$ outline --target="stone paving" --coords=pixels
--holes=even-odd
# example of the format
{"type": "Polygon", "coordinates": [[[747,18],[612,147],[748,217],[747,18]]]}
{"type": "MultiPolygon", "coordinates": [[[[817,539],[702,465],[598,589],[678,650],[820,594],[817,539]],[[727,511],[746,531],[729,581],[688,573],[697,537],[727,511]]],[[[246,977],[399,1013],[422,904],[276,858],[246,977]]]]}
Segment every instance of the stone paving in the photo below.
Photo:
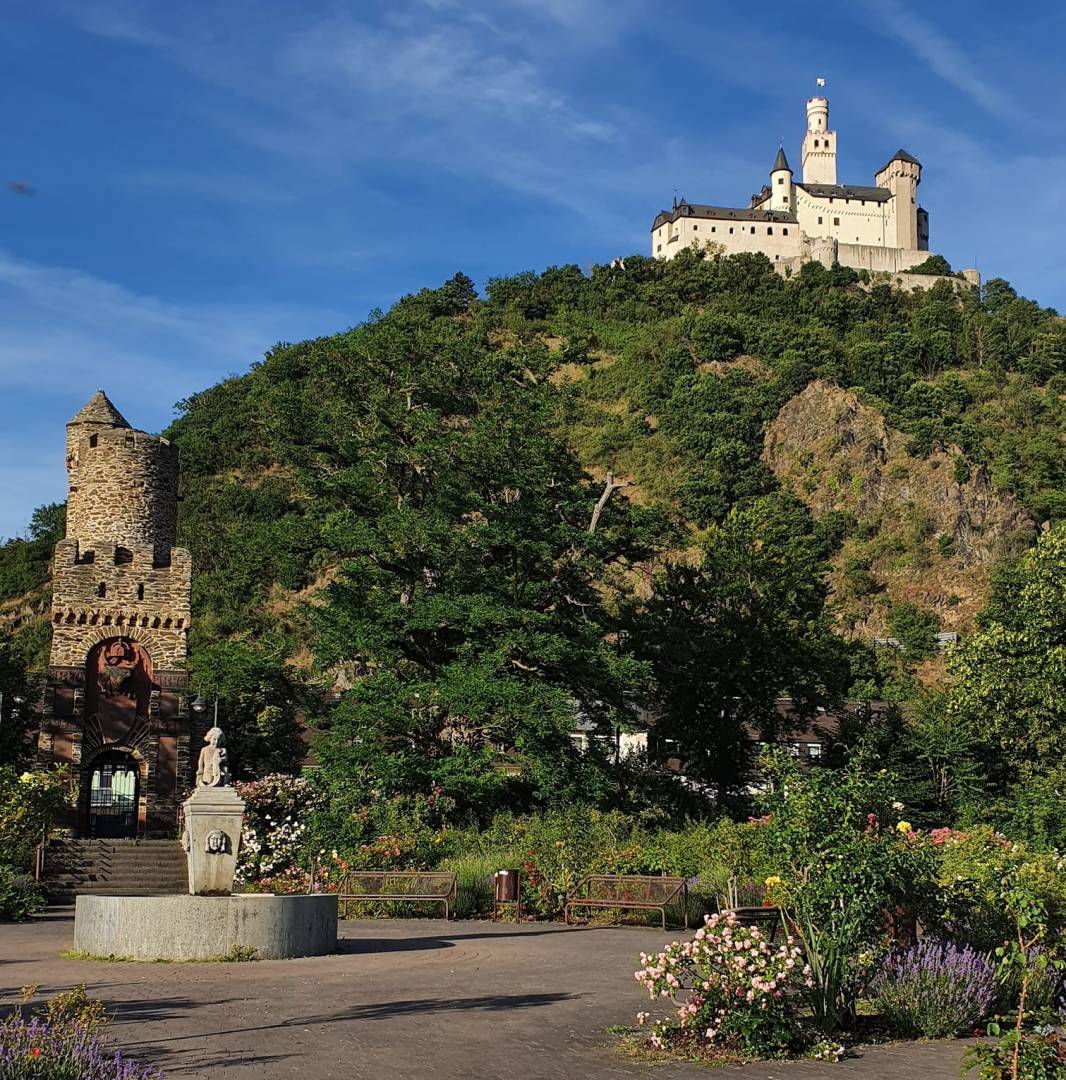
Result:
{"type": "MultiPolygon", "coordinates": [[[[657,1080],[708,1080],[707,1068],[672,1064],[650,1066],[629,1062],[610,1047],[608,1025],[631,1022],[636,1011],[649,1005],[632,979],[639,951],[655,949],[677,935],[635,928],[570,928],[551,924],[421,921],[342,922],[340,954],[316,959],[230,964],[102,963],[61,958],[73,935],[71,910],[53,909],[27,925],[0,925],[0,1001],[11,1002],[22,984],[39,983],[45,995],[83,983],[115,1015],[111,1033],[125,1051],[160,1064],[171,1077],[240,1080],[285,1078],[379,1080],[620,1080],[649,1076],[657,1080]]],[[[874,1046],[837,1065],[808,1062],[769,1063],[715,1071],[722,1080],[847,1080],[957,1080],[963,1045],[958,1041],[874,1046]]]]}

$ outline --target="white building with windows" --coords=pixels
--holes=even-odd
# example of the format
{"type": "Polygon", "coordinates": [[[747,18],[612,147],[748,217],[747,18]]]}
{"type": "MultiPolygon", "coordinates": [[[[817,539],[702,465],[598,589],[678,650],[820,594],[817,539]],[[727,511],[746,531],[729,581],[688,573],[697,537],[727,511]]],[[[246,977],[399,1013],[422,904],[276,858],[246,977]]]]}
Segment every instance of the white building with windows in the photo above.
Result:
{"type": "Polygon", "coordinates": [[[652,226],[651,255],[669,259],[685,248],[714,245],[728,255],[744,252],[764,252],[783,273],[787,267],[796,271],[803,262],[817,260],[830,267],[835,262],[857,269],[901,273],[928,258],[929,217],[916,201],[922,166],[915,157],[900,148],[874,176],[874,186],[857,186],[837,183],[837,133],[829,128],[829,103],[826,97],[812,97],[806,104],[807,128],[802,147],[802,180],[795,176],[782,147],[778,152],[766,183],[745,208],[732,208],[675,200],[672,209],[659,212],[652,226]]]}

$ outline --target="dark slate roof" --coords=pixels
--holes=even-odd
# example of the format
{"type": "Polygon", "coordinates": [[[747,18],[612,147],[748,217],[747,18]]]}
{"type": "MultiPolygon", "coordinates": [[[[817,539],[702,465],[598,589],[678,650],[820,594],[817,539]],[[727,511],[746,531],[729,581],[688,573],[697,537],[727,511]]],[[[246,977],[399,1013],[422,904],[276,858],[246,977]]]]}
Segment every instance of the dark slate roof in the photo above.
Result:
{"type": "Polygon", "coordinates": [[[102,390],[98,390],[84,407],[73,417],[69,423],[95,423],[108,424],[114,427],[126,428],[131,427],[128,423],[102,390]]]}
{"type": "Polygon", "coordinates": [[[787,170],[791,172],[783,147],[779,147],[778,152],[771,171],[774,172],[780,170],[787,170]]]}
{"type": "Polygon", "coordinates": [[[899,160],[920,166],[921,168],[921,162],[915,157],[901,148],[890,158],[882,168],[878,170],[878,174],[890,165],[893,161],[899,160]]]}
{"type": "Polygon", "coordinates": [[[742,221],[791,224],[797,224],[798,220],[794,214],[782,211],[721,207],[702,204],[691,204],[683,201],[672,211],[661,210],[652,225],[652,229],[656,229],[666,222],[675,221],[682,217],[711,219],[730,221],[742,221]]]}
{"type": "Polygon", "coordinates": [[[811,195],[818,198],[835,198],[868,200],[878,202],[885,202],[892,198],[892,192],[885,188],[878,187],[801,183],[796,185],[802,188],[811,195]]]}

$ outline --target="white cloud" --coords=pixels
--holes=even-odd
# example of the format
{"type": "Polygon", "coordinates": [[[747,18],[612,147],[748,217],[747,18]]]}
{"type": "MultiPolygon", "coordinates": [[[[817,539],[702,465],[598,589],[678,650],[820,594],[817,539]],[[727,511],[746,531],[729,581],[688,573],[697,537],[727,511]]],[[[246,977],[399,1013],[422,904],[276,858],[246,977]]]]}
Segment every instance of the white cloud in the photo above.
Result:
{"type": "Polygon", "coordinates": [[[941,32],[928,20],[910,11],[898,0],[862,0],[863,5],[886,34],[901,43],[938,76],[964,93],[989,113],[1002,117],[1012,117],[1018,115],[1018,109],[1000,81],[990,78],[981,65],[973,63],[956,42],[941,32]]]}

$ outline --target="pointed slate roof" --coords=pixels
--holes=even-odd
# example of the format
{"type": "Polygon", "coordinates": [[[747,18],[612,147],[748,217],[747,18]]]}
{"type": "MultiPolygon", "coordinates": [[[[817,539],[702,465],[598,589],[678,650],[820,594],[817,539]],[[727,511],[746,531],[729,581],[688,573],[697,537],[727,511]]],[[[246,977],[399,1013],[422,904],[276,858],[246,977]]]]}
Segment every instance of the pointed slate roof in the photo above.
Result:
{"type": "Polygon", "coordinates": [[[84,407],[71,419],[70,424],[85,423],[105,424],[115,427],[129,428],[130,425],[105,394],[103,390],[98,390],[84,407]]]}
{"type": "Polygon", "coordinates": [[[771,171],[774,172],[781,170],[786,170],[791,172],[783,147],[779,147],[778,152],[771,171]]]}

